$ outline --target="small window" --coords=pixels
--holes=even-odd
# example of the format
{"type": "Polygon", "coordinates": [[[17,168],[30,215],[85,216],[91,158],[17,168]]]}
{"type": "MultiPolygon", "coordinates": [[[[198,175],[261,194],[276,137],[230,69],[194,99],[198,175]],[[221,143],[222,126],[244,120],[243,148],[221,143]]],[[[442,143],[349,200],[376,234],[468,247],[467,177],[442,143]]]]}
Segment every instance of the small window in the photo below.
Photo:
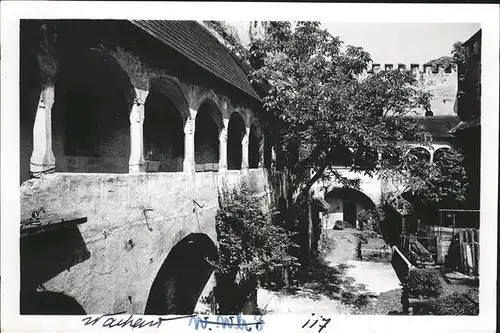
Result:
{"type": "Polygon", "coordinates": [[[479,54],[479,42],[477,41],[475,41],[473,45],[473,54],[479,54]]]}

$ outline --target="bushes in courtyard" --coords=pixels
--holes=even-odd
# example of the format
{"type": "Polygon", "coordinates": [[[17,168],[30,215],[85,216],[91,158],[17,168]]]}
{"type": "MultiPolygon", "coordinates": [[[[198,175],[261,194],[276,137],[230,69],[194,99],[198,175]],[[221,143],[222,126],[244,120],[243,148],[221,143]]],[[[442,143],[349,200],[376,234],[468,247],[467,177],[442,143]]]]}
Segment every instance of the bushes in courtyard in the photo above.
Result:
{"type": "Polygon", "coordinates": [[[436,297],[440,296],[443,290],[440,279],[437,272],[433,270],[420,270],[416,269],[411,271],[407,279],[406,286],[409,296],[415,298],[423,298],[436,297]]]}
{"type": "Polygon", "coordinates": [[[447,296],[436,299],[431,301],[429,305],[428,314],[437,315],[479,315],[479,303],[473,300],[471,294],[471,290],[465,293],[461,293],[455,292],[447,296]]]}
{"type": "Polygon", "coordinates": [[[359,212],[357,217],[359,224],[359,228],[362,232],[361,235],[361,239],[366,243],[368,239],[373,238],[381,234],[381,227],[385,218],[384,210],[378,206],[377,207],[359,212]]]}
{"type": "Polygon", "coordinates": [[[274,210],[264,211],[260,199],[253,196],[245,182],[229,191],[225,185],[219,193],[219,206],[216,216],[216,228],[219,245],[219,261],[216,273],[216,285],[215,296],[220,314],[230,314],[241,313],[250,314],[256,310],[256,290],[259,278],[295,264],[296,259],[288,254],[288,249],[293,246],[291,239],[291,234],[281,227],[271,223],[274,210]]]}

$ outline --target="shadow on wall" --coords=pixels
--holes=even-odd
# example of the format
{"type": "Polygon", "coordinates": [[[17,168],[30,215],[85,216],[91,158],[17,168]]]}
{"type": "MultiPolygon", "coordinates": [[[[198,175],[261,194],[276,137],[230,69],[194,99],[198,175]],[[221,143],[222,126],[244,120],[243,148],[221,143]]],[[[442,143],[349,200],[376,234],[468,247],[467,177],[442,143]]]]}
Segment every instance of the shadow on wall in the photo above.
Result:
{"type": "Polygon", "coordinates": [[[188,314],[192,314],[199,298],[215,267],[208,261],[216,262],[218,257],[216,246],[206,234],[195,233],[189,235],[183,239],[173,247],[161,267],[152,285],[148,298],[145,310],[145,315],[188,314]]]}
{"type": "Polygon", "coordinates": [[[90,258],[90,254],[79,230],[77,226],[71,225],[55,231],[48,231],[33,235],[22,237],[20,242],[21,280],[21,293],[35,292],[40,285],[64,271],[90,258]]]}
{"type": "Polygon", "coordinates": [[[73,298],[62,293],[43,291],[39,292],[33,292],[21,293],[20,302],[20,313],[23,315],[29,314],[38,315],[85,315],[86,313],[82,306],[73,298]]]}

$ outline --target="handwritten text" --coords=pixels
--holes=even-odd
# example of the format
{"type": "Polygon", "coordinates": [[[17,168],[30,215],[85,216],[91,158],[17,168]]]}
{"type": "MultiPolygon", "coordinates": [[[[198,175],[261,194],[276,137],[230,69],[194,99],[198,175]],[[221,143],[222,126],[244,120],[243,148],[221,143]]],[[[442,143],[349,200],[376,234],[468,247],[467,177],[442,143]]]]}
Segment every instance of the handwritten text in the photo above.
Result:
{"type": "Polygon", "coordinates": [[[190,318],[189,322],[189,326],[193,326],[196,330],[200,329],[204,329],[213,330],[210,326],[214,326],[218,328],[238,329],[243,330],[250,332],[254,330],[259,331],[263,329],[264,322],[261,315],[254,316],[254,322],[248,322],[240,315],[235,316],[217,316],[216,320],[209,320],[209,316],[200,317],[198,316],[190,318]]]}
{"type": "Polygon", "coordinates": [[[96,317],[89,316],[82,319],[84,326],[89,326],[101,325],[106,328],[112,328],[117,327],[122,328],[126,327],[137,328],[152,327],[159,328],[163,322],[182,319],[187,318],[193,317],[196,315],[190,315],[174,317],[159,317],[155,319],[151,320],[147,320],[139,316],[129,315],[129,318],[115,318],[116,315],[120,315],[126,312],[121,312],[119,313],[111,314],[107,314],[96,317]]]}

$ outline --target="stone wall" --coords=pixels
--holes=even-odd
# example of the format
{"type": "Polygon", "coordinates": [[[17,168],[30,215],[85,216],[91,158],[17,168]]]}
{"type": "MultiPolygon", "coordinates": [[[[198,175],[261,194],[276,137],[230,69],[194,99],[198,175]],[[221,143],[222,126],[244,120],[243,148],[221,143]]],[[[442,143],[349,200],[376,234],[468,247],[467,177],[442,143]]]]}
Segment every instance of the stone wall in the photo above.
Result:
{"type": "MultiPolygon", "coordinates": [[[[68,214],[77,217],[87,217],[87,222],[76,227],[63,228],[58,237],[52,237],[47,231],[45,238],[34,242],[22,254],[22,288],[24,292],[39,290],[59,292],[71,297],[82,306],[86,313],[108,313],[122,311],[130,313],[143,313],[153,281],[173,246],[190,234],[207,234],[216,245],[215,217],[217,206],[217,187],[222,181],[222,174],[214,172],[192,174],[182,173],[110,174],[91,174],[57,173],[24,182],[21,186],[21,218],[28,218],[33,210],[44,207],[48,216],[59,217],[68,214]]],[[[251,185],[260,195],[265,194],[265,179],[264,170],[249,170],[248,177],[251,185]]],[[[225,178],[230,186],[239,183],[242,172],[226,172],[225,178]]]]}
{"type": "MultiPolygon", "coordinates": [[[[438,115],[456,115],[458,111],[457,106],[458,78],[457,73],[458,72],[454,71],[450,73],[422,74],[420,77],[420,84],[423,90],[432,93],[431,106],[431,110],[435,116],[438,115]]],[[[421,109],[418,110],[418,115],[425,115],[425,111],[421,109]]]]}

